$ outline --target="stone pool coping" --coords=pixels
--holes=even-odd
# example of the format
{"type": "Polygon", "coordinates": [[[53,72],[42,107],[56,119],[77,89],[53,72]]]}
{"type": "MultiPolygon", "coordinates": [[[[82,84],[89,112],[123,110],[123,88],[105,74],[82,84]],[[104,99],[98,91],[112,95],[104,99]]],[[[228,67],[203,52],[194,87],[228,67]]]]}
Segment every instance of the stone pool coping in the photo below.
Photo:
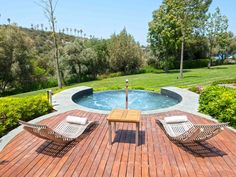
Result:
{"type": "MultiPolygon", "coordinates": [[[[167,108],[150,111],[143,111],[142,114],[152,114],[174,110],[179,110],[194,114],[214,122],[218,122],[217,119],[211,118],[213,117],[198,112],[198,110],[199,102],[198,104],[199,95],[188,90],[175,87],[164,87],[162,88],[161,89],[161,93],[164,94],[174,97],[180,100],[181,98],[181,102],[174,106],[167,108]]],[[[83,86],[79,86],[81,87],[77,87],[65,90],[55,95],[53,95],[53,103],[54,109],[58,111],[56,111],[29,121],[31,123],[37,123],[43,120],[74,109],[80,109],[85,111],[98,113],[103,114],[108,114],[111,112],[109,111],[104,111],[86,108],[77,104],[72,100],[73,95],[74,95],[79,92],[83,93],[87,90],[89,92],[93,91],[91,87],[83,86]]],[[[11,131],[0,139],[0,151],[19,133],[23,130],[23,126],[19,126],[11,131]]],[[[230,127],[227,127],[230,129],[234,132],[236,132],[236,130],[230,127]]]]}
{"type": "MultiPolygon", "coordinates": [[[[198,103],[199,95],[186,89],[183,89],[175,87],[165,87],[161,88],[161,94],[169,96],[178,100],[180,102],[179,103],[171,107],[154,110],[148,111],[142,111],[142,114],[151,114],[169,111],[172,110],[180,110],[188,112],[189,112],[190,109],[192,114],[192,112],[198,112],[198,108],[199,104],[198,103]]],[[[73,101],[73,98],[79,95],[81,95],[85,93],[92,93],[93,89],[91,87],[83,86],[79,86],[81,87],[77,87],[65,90],[53,96],[53,101],[54,109],[60,111],[78,109],[90,112],[105,114],[109,114],[111,112],[102,110],[88,108],[77,104],[73,101]]]]}

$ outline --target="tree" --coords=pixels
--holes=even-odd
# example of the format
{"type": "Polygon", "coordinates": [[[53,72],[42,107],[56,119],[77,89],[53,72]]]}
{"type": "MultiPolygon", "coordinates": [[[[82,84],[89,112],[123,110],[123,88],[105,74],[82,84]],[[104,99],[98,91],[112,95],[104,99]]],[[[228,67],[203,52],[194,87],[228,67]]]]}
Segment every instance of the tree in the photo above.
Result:
{"type": "Polygon", "coordinates": [[[58,87],[61,88],[62,88],[62,84],[61,73],[59,63],[59,50],[57,37],[55,24],[56,24],[55,10],[57,5],[58,0],[54,3],[53,0],[41,0],[41,3],[39,4],[43,9],[46,16],[49,22],[50,26],[50,27],[52,30],[52,34],[54,49],[54,54],[55,66],[57,75],[58,87]]]}
{"type": "Polygon", "coordinates": [[[82,39],[83,34],[83,30],[82,29],[78,30],[80,31],[81,37],[82,39]]]}
{"type": "Polygon", "coordinates": [[[43,32],[44,28],[44,24],[41,24],[41,29],[43,32]]]}
{"type": "Polygon", "coordinates": [[[10,18],[7,18],[8,23],[10,26],[11,20],[10,18]]]}
{"type": "Polygon", "coordinates": [[[98,65],[101,64],[98,61],[98,57],[96,51],[94,49],[90,48],[87,48],[85,49],[81,52],[80,57],[85,68],[85,73],[90,77],[88,78],[95,79],[96,79],[99,69],[98,65]]]}
{"type": "Polygon", "coordinates": [[[77,82],[82,80],[82,62],[81,53],[84,49],[85,48],[83,43],[81,40],[77,39],[74,42],[65,46],[63,52],[64,53],[62,61],[63,63],[64,77],[65,75],[66,80],[72,80],[73,82],[77,82]]]}
{"type": "Polygon", "coordinates": [[[125,73],[131,73],[139,69],[142,64],[143,60],[143,52],[139,44],[135,42],[134,38],[129,34],[127,33],[126,29],[123,29],[118,35],[114,34],[112,35],[110,40],[108,44],[108,49],[110,66],[113,71],[118,72],[116,71],[121,71],[125,73]]]}
{"type": "Polygon", "coordinates": [[[190,0],[184,0],[180,1],[176,0],[164,0],[162,4],[159,9],[153,12],[153,20],[149,24],[149,41],[151,45],[151,48],[155,55],[165,62],[163,62],[169,64],[168,60],[173,60],[173,58],[177,53],[179,48],[181,48],[180,71],[180,78],[183,78],[183,66],[184,52],[185,44],[190,37],[194,32],[200,32],[199,28],[201,28],[207,16],[205,15],[212,0],[198,0],[194,1],[190,0]]]}
{"type": "Polygon", "coordinates": [[[212,63],[212,57],[214,53],[215,48],[218,46],[218,51],[221,53],[225,51],[225,47],[229,44],[229,39],[227,33],[228,24],[228,20],[226,16],[222,15],[221,14],[219,7],[218,6],[215,10],[215,11],[213,14],[209,13],[208,15],[208,19],[206,25],[206,34],[208,38],[210,62],[208,66],[209,69],[212,63]]]}
{"type": "Polygon", "coordinates": [[[0,28],[0,84],[0,92],[3,93],[5,92],[6,88],[11,89],[29,89],[32,80],[31,76],[32,72],[31,55],[31,48],[33,45],[31,38],[14,26],[10,26],[7,28],[0,28]]]}
{"type": "Polygon", "coordinates": [[[232,36],[229,48],[229,53],[233,54],[236,53],[236,37],[234,36],[232,36]]]}
{"type": "Polygon", "coordinates": [[[103,39],[99,39],[93,38],[84,42],[85,48],[89,48],[96,52],[97,57],[97,61],[96,70],[97,73],[102,73],[106,72],[109,68],[108,67],[109,65],[108,60],[109,56],[108,51],[108,44],[107,40],[103,39]]]}
{"type": "Polygon", "coordinates": [[[154,11],[153,14],[153,19],[149,24],[149,38],[150,48],[157,61],[157,62],[152,61],[157,64],[154,65],[158,65],[162,68],[167,72],[170,67],[172,63],[171,58],[176,57],[177,55],[178,48],[180,35],[180,28],[177,23],[177,20],[173,13],[170,13],[170,9],[169,7],[168,0],[167,1],[163,1],[159,9],[154,11]]]}

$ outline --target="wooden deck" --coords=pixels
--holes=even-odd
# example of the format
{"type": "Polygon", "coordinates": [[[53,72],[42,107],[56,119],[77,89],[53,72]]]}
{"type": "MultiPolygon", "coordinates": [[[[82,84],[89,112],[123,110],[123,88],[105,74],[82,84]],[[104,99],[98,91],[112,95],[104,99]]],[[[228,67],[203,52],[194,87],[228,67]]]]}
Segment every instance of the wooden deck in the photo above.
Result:
{"type": "Polygon", "coordinates": [[[200,176],[204,177],[209,176],[236,176],[236,133],[227,129],[207,142],[200,144],[190,144],[186,146],[178,145],[171,142],[166,136],[155,120],[172,115],[187,115],[189,119],[196,123],[209,123],[209,121],[190,114],[177,111],[152,115],[142,116],[141,124],[140,145],[136,148],[135,141],[135,124],[119,123],[117,125],[118,130],[113,145],[108,145],[108,126],[106,120],[106,115],[96,114],[75,110],[51,118],[43,121],[43,123],[53,127],[61,121],[67,115],[85,116],[92,120],[99,121],[99,125],[89,134],[87,133],[86,137],[65,147],[49,142],[43,140],[33,136],[25,131],[22,132],[9,143],[0,154],[0,176],[6,177],[11,176],[76,176],[117,176],[122,177],[127,176],[142,177],[151,176],[158,176],[162,177],[167,176],[200,176]]]}

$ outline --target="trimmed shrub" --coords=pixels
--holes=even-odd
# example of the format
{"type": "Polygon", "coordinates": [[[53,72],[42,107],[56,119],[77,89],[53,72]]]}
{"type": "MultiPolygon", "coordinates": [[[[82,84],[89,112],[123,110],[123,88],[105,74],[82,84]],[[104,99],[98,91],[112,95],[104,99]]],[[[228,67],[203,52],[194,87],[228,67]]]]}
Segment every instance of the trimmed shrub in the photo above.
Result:
{"type": "Polygon", "coordinates": [[[199,103],[200,101],[200,105],[199,110],[204,113],[206,113],[214,117],[220,121],[223,122],[230,122],[230,125],[236,127],[236,91],[235,89],[219,86],[209,86],[201,93],[199,103]]]}
{"type": "Polygon", "coordinates": [[[48,113],[52,110],[52,106],[48,103],[48,101],[45,96],[39,95],[41,96],[33,96],[21,98],[9,97],[0,98],[0,137],[1,137],[14,128],[18,126],[18,120],[21,120],[28,121],[35,118],[48,113]]]}

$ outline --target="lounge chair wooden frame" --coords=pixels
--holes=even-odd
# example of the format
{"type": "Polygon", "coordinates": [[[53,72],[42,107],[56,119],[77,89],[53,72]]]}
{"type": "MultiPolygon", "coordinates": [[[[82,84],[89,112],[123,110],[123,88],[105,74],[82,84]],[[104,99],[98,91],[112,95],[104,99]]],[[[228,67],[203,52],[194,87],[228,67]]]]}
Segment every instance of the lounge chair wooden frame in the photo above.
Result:
{"type": "Polygon", "coordinates": [[[176,141],[181,143],[196,142],[204,141],[209,139],[221,132],[221,131],[225,129],[223,128],[229,124],[230,123],[209,124],[211,125],[201,124],[194,124],[190,121],[189,120],[187,121],[176,123],[166,123],[166,121],[164,120],[158,120],[162,125],[164,129],[166,134],[171,140],[176,141]]]}
{"type": "Polygon", "coordinates": [[[74,140],[84,133],[84,131],[90,127],[91,127],[94,122],[92,121],[88,121],[88,123],[84,125],[69,123],[65,120],[59,123],[55,129],[52,129],[45,125],[32,124],[32,123],[25,122],[20,120],[19,123],[22,124],[24,129],[34,135],[40,138],[47,140],[49,140],[62,144],[68,143],[74,140]]]}

